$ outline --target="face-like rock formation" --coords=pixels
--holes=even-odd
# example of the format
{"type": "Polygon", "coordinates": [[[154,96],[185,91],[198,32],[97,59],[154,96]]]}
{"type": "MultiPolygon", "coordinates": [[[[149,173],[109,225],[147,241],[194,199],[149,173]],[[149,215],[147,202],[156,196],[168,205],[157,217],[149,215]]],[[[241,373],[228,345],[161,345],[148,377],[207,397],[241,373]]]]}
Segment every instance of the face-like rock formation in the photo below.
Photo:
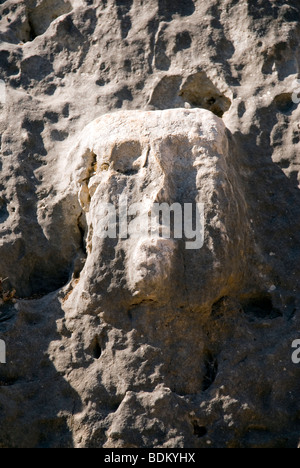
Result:
{"type": "MultiPolygon", "coordinates": [[[[300,328],[300,179],[299,86],[300,0],[183,0],[8,0],[0,2],[0,284],[0,340],[5,342],[6,364],[0,364],[0,448],[64,447],[245,448],[296,448],[299,442],[299,366],[291,358],[300,328]],[[155,212],[156,199],[165,208],[172,204],[177,218],[186,224],[171,225],[170,237],[157,234],[158,219],[154,217],[151,235],[145,227],[149,212],[155,212]],[[195,224],[189,222],[191,202],[195,224]],[[198,226],[194,214],[199,204],[198,226]]],[[[161,215],[162,230],[167,232],[169,212],[161,215]]]]}
{"type": "Polygon", "coordinates": [[[85,268],[85,274],[96,293],[116,297],[126,294],[131,296],[134,303],[150,300],[166,303],[173,302],[183,307],[201,308],[217,298],[225,295],[239,277],[243,266],[243,249],[245,220],[242,197],[228,145],[225,127],[222,120],[205,110],[174,109],[154,112],[131,111],[102,116],[87,127],[82,133],[78,143],[71,154],[71,159],[78,161],[74,172],[81,206],[85,213],[88,231],[87,240],[88,259],[85,268]]]}

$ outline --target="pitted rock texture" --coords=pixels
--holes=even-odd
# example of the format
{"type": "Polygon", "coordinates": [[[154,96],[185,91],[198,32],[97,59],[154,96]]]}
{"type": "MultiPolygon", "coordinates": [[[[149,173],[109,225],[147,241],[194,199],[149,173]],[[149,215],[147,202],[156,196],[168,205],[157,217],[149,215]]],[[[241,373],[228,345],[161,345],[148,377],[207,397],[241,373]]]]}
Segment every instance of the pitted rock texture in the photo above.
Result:
{"type": "Polygon", "coordinates": [[[0,4],[0,141],[0,275],[4,294],[16,289],[15,300],[0,300],[0,338],[6,342],[7,365],[0,364],[0,447],[234,447],[297,447],[300,437],[299,408],[299,366],[291,362],[292,342],[299,337],[300,218],[299,173],[299,107],[294,92],[299,90],[300,7],[298,1],[268,0],[148,0],[43,0],[7,1],[0,4]],[[116,202],[125,194],[132,203],[146,200],[162,202],[203,202],[205,207],[205,238],[202,250],[185,250],[184,240],[148,239],[99,239],[96,209],[103,200],[116,202]]]}
{"type": "MultiPolygon", "coordinates": [[[[120,301],[119,292],[125,297],[128,293],[129,304],[150,300],[157,301],[162,305],[172,303],[195,310],[211,306],[216,298],[229,295],[238,283],[241,289],[247,263],[246,251],[249,247],[248,235],[249,227],[246,211],[246,205],[238,178],[236,162],[228,141],[223,121],[208,111],[201,109],[188,110],[175,109],[155,112],[130,111],[115,113],[101,117],[85,128],[69,157],[68,167],[74,169],[70,179],[65,178],[73,199],[76,191],[83,211],[82,220],[86,226],[87,261],[81,276],[85,281],[88,290],[92,287],[96,294],[106,295],[111,307],[115,300],[120,301]],[[198,234],[191,239],[183,238],[186,230],[182,228],[175,239],[173,234],[162,240],[157,222],[157,232],[148,233],[148,213],[154,214],[155,205],[172,207],[181,223],[187,221],[187,204],[194,209],[194,223],[196,203],[203,204],[203,227],[197,223],[198,234]],[[105,215],[101,210],[102,203],[110,203],[119,215],[113,222],[120,224],[121,199],[127,204],[124,222],[128,224],[129,238],[116,240],[120,226],[104,240],[100,234],[105,215]],[[204,227],[204,239],[199,238],[204,227]],[[179,213],[174,204],[180,207],[179,213]]],[[[166,222],[172,229],[173,223],[166,215],[166,222]]]]}

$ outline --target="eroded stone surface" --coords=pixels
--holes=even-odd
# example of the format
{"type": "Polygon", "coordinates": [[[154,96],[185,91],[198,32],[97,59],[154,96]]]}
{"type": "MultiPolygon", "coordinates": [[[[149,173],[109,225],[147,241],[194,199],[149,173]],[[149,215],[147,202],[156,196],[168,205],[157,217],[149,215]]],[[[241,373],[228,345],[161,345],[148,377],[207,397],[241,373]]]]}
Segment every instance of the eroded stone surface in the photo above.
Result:
{"type": "Polygon", "coordinates": [[[291,360],[291,344],[299,335],[300,220],[299,179],[299,107],[291,98],[298,86],[299,56],[299,0],[253,1],[218,0],[204,1],[131,0],[84,1],[36,0],[22,2],[9,0],[0,5],[0,80],[0,101],[0,273],[6,293],[16,288],[16,302],[0,300],[0,338],[6,341],[7,365],[0,365],[0,447],[297,447],[299,440],[299,369],[291,360]],[[185,191],[187,197],[204,196],[209,212],[206,224],[209,236],[197,256],[184,249],[185,263],[178,253],[181,249],[158,239],[134,244],[127,240],[129,256],[123,256],[125,240],[99,242],[91,228],[98,197],[114,197],[125,188],[133,199],[145,191],[151,196],[154,182],[168,187],[167,199],[179,193],[170,180],[171,174],[186,187],[200,180],[200,191],[185,191]],[[189,170],[194,160],[190,155],[187,166],[162,165],[167,154],[178,160],[176,145],[166,135],[174,123],[185,132],[179,143],[185,148],[203,147],[203,135],[191,136],[183,118],[186,109],[200,125],[204,118],[219,130],[213,137],[222,139],[218,160],[211,139],[205,146],[204,166],[189,170]],[[111,152],[104,154],[109,147],[108,129],[121,118],[108,112],[135,110],[168,112],[172,117],[161,126],[155,123],[154,112],[143,123],[145,130],[153,119],[152,147],[160,132],[161,142],[148,151],[135,125],[128,127],[128,114],[123,113],[125,130],[112,132],[111,152]],[[161,278],[160,297],[149,297],[151,277],[134,274],[130,263],[143,265],[146,257],[154,261],[164,244],[166,253],[159,262],[153,262],[152,278],[161,278]],[[97,123],[89,124],[100,117],[104,138],[97,143],[97,123]],[[120,147],[113,142],[130,135],[130,143],[120,147]],[[117,163],[113,170],[102,157],[107,156],[117,163]],[[154,152],[165,155],[160,163],[154,157],[154,152]],[[86,140],[96,147],[93,154],[86,140]],[[207,109],[223,119],[224,125],[207,109]],[[152,163],[142,167],[146,158],[152,163]]]}
{"type": "Polygon", "coordinates": [[[118,306],[120,292],[136,303],[149,300],[157,301],[161,304],[177,304],[184,308],[205,309],[221,297],[232,293],[231,287],[242,289],[242,278],[246,267],[245,256],[248,246],[246,241],[248,224],[244,198],[238,179],[223,122],[207,110],[174,110],[143,112],[128,111],[103,116],[88,126],[83,132],[69,158],[74,166],[74,177],[85,219],[88,256],[82,276],[89,291],[91,286],[108,301],[118,306]],[[188,221],[188,205],[193,208],[194,227],[196,220],[196,203],[204,204],[203,226],[197,223],[198,232],[195,238],[185,237],[186,229],[182,229],[181,239],[176,239],[172,233],[169,239],[162,239],[158,232],[147,235],[143,226],[149,213],[153,214],[155,205],[174,207],[177,203],[180,209],[175,214],[183,223],[188,221]],[[118,214],[116,239],[100,239],[100,233],[105,213],[98,213],[103,202],[112,204],[118,214]],[[125,200],[130,234],[128,239],[120,239],[120,223],[119,216],[122,200],[125,200]],[[109,276],[110,284],[104,279],[109,276]],[[112,266],[118,262],[118,269],[112,266]],[[99,278],[99,265],[102,273],[99,278]]]}

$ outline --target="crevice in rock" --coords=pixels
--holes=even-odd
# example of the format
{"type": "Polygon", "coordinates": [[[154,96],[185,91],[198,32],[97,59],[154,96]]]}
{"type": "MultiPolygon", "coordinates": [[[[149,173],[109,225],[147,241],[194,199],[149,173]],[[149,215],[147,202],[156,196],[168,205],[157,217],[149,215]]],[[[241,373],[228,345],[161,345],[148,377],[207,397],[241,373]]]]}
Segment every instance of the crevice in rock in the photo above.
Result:
{"type": "Polygon", "coordinates": [[[0,376],[0,387],[7,387],[15,385],[18,382],[18,378],[6,378],[8,379],[2,378],[0,376]]]}
{"type": "Polygon", "coordinates": [[[79,182],[80,182],[81,188],[79,197],[81,206],[84,210],[84,211],[88,211],[91,199],[91,196],[89,188],[89,182],[92,176],[96,174],[97,170],[97,155],[92,151],[89,148],[84,156],[84,160],[86,161],[86,167],[84,171],[83,175],[79,182]]]}
{"type": "Polygon", "coordinates": [[[135,303],[131,304],[127,312],[130,318],[131,314],[132,310],[133,310],[139,307],[144,306],[158,304],[155,300],[151,299],[142,299],[135,303]]]}
{"type": "Polygon", "coordinates": [[[27,37],[25,38],[25,42],[29,42],[33,40],[40,35],[44,34],[47,30],[52,22],[59,17],[72,11],[72,7],[71,3],[67,0],[43,0],[36,8],[27,10],[28,20],[27,37]]]}
{"type": "Polygon", "coordinates": [[[208,434],[206,433],[208,432],[206,427],[204,426],[199,425],[199,423],[197,420],[193,420],[195,421],[192,421],[193,428],[193,432],[196,437],[201,438],[208,434]]]}
{"type": "Polygon", "coordinates": [[[77,226],[78,224],[78,229],[80,233],[80,248],[84,254],[86,256],[87,256],[86,241],[85,241],[87,229],[87,227],[84,215],[82,212],[78,219],[77,226]]]}
{"type": "Polygon", "coordinates": [[[36,33],[29,14],[28,21],[29,28],[28,33],[28,37],[26,42],[29,42],[34,40],[38,35],[36,33]]]}
{"type": "Polygon", "coordinates": [[[283,315],[281,311],[273,307],[272,299],[269,294],[262,294],[255,297],[245,300],[242,304],[242,308],[245,314],[250,321],[262,320],[266,320],[266,319],[270,320],[275,319],[283,315]]]}
{"type": "Polygon", "coordinates": [[[117,15],[120,22],[122,39],[126,39],[130,30],[132,27],[132,23],[130,13],[131,8],[133,4],[133,0],[116,0],[117,8],[117,15]]]}
{"type": "Polygon", "coordinates": [[[205,358],[205,374],[203,379],[202,390],[204,392],[210,388],[214,382],[216,378],[218,371],[218,362],[216,358],[211,352],[207,352],[205,358]]]}
{"type": "Polygon", "coordinates": [[[99,338],[100,337],[96,336],[93,341],[91,345],[91,351],[94,358],[96,360],[100,359],[100,358],[102,354],[102,349],[99,342],[99,338]]]}
{"type": "Polygon", "coordinates": [[[9,213],[7,207],[7,201],[2,197],[0,197],[0,223],[4,223],[8,218],[9,217],[9,213]]]}

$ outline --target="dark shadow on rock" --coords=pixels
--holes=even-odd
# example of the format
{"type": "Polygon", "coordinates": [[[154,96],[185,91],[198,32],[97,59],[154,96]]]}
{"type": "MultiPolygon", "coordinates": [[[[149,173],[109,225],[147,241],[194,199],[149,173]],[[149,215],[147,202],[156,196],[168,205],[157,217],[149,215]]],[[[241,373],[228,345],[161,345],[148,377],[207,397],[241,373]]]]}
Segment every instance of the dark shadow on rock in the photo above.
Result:
{"type": "Polygon", "coordinates": [[[9,213],[7,207],[7,203],[5,199],[1,198],[0,199],[0,224],[5,222],[8,218],[9,217],[9,213]]]}
{"type": "Polygon", "coordinates": [[[52,65],[49,60],[43,57],[37,55],[33,55],[23,60],[21,63],[22,85],[26,87],[29,86],[32,81],[38,82],[44,79],[52,73],[53,73],[53,69],[52,65]]]}
{"type": "Polygon", "coordinates": [[[262,284],[258,271],[268,279],[269,285],[273,285],[271,293],[271,298],[276,309],[280,301],[286,302],[283,296],[289,296],[289,290],[296,296],[299,290],[300,266],[300,192],[296,178],[286,176],[282,169],[285,160],[283,155],[282,160],[277,163],[272,160],[275,144],[272,147],[270,134],[283,114],[287,120],[296,107],[291,101],[291,94],[281,94],[275,98],[269,107],[260,109],[257,115],[258,124],[252,127],[248,135],[237,132],[232,136],[240,153],[235,155],[243,169],[240,175],[245,192],[248,206],[249,217],[251,221],[257,255],[254,261],[257,279],[257,287],[256,291],[258,295],[266,293],[266,283],[262,284]]]}
{"type": "Polygon", "coordinates": [[[73,414],[81,411],[81,401],[79,396],[56,369],[50,359],[48,349],[51,342],[61,338],[57,331],[56,321],[64,316],[58,298],[53,294],[42,300],[20,302],[16,305],[11,304],[0,306],[0,338],[6,342],[7,364],[0,364],[0,448],[73,448],[73,437],[69,424],[73,414]]]}
{"type": "Polygon", "coordinates": [[[272,300],[269,294],[261,295],[251,298],[247,300],[242,303],[242,307],[244,312],[250,321],[263,320],[272,320],[282,316],[281,312],[273,306],[272,300]]]}
{"type": "Polygon", "coordinates": [[[174,15],[179,15],[183,17],[190,16],[195,12],[195,2],[192,0],[159,0],[159,9],[158,14],[162,17],[167,21],[171,21],[174,15]]]}
{"type": "Polygon", "coordinates": [[[28,14],[29,31],[28,32],[28,40],[34,40],[38,36],[44,34],[52,22],[59,17],[72,11],[72,7],[71,3],[67,0],[42,0],[39,4],[39,6],[33,9],[29,9],[28,14]]]}
{"type": "MultiPolygon", "coordinates": [[[[82,252],[82,233],[77,223],[78,217],[76,201],[73,203],[72,197],[66,197],[54,205],[52,209],[52,221],[48,228],[47,238],[41,226],[41,221],[38,217],[38,206],[42,198],[36,194],[42,184],[36,175],[36,171],[47,162],[47,151],[44,144],[43,135],[45,125],[42,120],[31,120],[27,117],[22,124],[22,128],[27,132],[27,138],[23,146],[23,150],[19,155],[20,166],[16,170],[16,176],[14,190],[14,199],[19,205],[18,225],[14,229],[14,238],[3,239],[1,247],[0,266],[0,276],[9,278],[7,286],[11,289],[16,289],[18,297],[29,297],[35,294],[47,294],[58,289],[67,283],[79,252],[82,252]]],[[[0,201],[0,223],[4,223],[9,215],[6,201],[3,197],[0,201]]]]}
{"type": "Polygon", "coordinates": [[[184,32],[179,32],[176,36],[174,51],[176,53],[190,48],[192,43],[192,39],[189,32],[187,31],[182,31],[184,32]]]}
{"type": "Polygon", "coordinates": [[[117,10],[117,15],[120,22],[121,32],[122,39],[126,39],[127,36],[132,26],[132,23],[130,13],[131,8],[133,4],[133,0],[116,0],[117,10]]]}

